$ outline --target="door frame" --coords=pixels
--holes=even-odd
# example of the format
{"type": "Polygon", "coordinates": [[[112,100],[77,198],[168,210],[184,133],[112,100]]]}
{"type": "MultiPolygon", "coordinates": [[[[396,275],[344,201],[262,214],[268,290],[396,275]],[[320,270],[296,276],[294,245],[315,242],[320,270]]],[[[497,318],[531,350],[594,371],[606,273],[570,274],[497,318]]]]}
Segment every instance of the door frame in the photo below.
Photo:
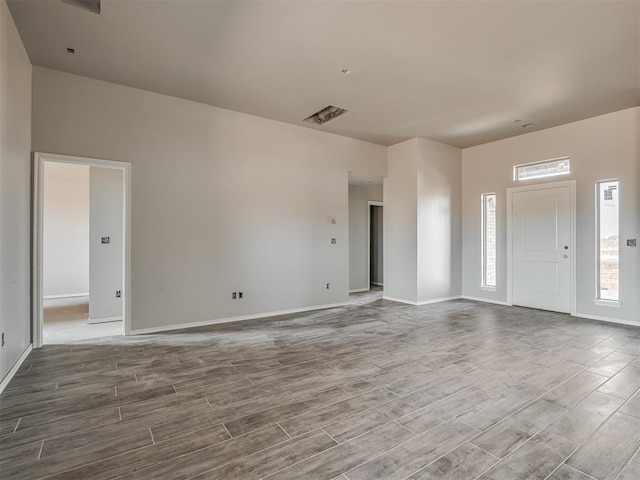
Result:
{"type": "MultiPolygon", "coordinates": [[[[376,206],[383,207],[383,202],[375,201],[368,201],[368,205],[367,207],[368,211],[367,220],[367,290],[371,290],[371,221],[372,207],[376,206]]],[[[383,278],[384,276],[384,265],[383,267],[383,278]]],[[[382,286],[384,289],[384,279],[382,286]]],[[[383,231],[383,237],[384,235],[384,229],[383,231]]]]}
{"type": "Polygon", "coordinates": [[[577,311],[576,282],[577,275],[576,270],[576,180],[568,180],[565,181],[527,185],[507,188],[507,279],[507,305],[513,305],[513,237],[512,233],[513,211],[513,194],[522,192],[548,189],[562,187],[570,187],[570,240],[569,244],[571,253],[570,258],[570,315],[574,317],[577,311]]]}
{"type": "Polygon", "coordinates": [[[124,188],[123,222],[123,323],[125,335],[131,335],[131,297],[130,293],[131,277],[131,183],[131,163],[115,161],[38,152],[33,152],[32,239],[32,341],[34,349],[43,345],[43,236],[44,190],[44,162],[62,163],[121,170],[123,174],[124,188]]]}

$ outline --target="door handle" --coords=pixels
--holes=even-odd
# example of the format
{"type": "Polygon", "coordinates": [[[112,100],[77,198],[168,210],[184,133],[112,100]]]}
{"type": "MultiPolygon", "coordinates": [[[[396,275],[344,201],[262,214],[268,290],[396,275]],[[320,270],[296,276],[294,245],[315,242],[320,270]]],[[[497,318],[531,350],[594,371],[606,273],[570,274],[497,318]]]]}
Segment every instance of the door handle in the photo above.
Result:
{"type": "Polygon", "coordinates": [[[569,248],[568,244],[567,246],[566,244],[564,247],[565,250],[568,250],[569,248]]]}
{"type": "Polygon", "coordinates": [[[564,254],[566,255],[563,255],[564,260],[565,259],[568,258],[568,255],[564,254]]]}

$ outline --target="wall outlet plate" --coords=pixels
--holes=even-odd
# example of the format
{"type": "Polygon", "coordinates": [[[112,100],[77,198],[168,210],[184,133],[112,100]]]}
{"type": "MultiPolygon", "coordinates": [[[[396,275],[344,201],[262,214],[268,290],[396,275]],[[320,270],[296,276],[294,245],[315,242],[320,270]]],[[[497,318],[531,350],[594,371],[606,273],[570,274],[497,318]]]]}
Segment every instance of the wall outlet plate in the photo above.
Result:
{"type": "Polygon", "coordinates": [[[232,292],[232,299],[237,299],[237,292],[232,292]]]}
{"type": "Polygon", "coordinates": [[[335,244],[337,243],[336,238],[331,238],[331,244],[335,244]]]}
{"type": "Polygon", "coordinates": [[[116,298],[121,298],[121,291],[119,290],[117,291],[116,292],[116,298]]]}
{"type": "Polygon", "coordinates": [[[633,247],[637,246],[637,241],[634,237],[634,239],[627,239],[626,243],[627,245],[628,246],[633,247]]]}
{"type": "Polygon", "coordinates": [[[101,243],[104,244],[109,244],[110,242],[110,237],[108,236],[104,236],[106,237],[101,237],[101,243]]]}

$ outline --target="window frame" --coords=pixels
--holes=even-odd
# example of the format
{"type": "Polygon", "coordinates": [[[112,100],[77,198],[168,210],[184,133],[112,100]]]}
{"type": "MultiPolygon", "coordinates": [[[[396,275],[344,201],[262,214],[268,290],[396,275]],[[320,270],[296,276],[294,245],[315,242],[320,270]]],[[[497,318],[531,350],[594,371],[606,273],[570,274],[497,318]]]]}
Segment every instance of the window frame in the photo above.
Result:
{"type": "Polygon", "coordinates": [[[551,159],[515,165],[513,167],[513,182],[524,182],[532,180],[543,179],[548,178],[552,178],[560,176],[571,175],[571,161],[570,156],[564,156],[551,159]],[[518,172],[520,168],[531,166],[554,163],[555,162],[563,161],[564,160],[568,160],[568,170],[565,172],[555,173],[527,178],[519,178],[518,172]]]}
{"type": "Polygon", "coordinates": [[[621,297],[620,278],[621,274],[620,257],[621,246],[620,239],[620,211],[621,207],[620,196],[621,188],[619,178],[612,178],[608,179],[600,180],[595,183],[595,277],[595,297],[594,301],[595,305],[619,308],[621,305],[621,297]],[[602,298],[601,293],[601,241],[600,237],[601,225],[601,213],[600,190],[601,184],[616,182],[618,197],[617,213],[618,235],[618,292],[617,299],[610,299],[602,298]]]}
{"type": "Polygon", "coordinates": [[[481,193],[481,281],[480,286],[481,290],[492,291],[497,291],[497,193],[493,192],[481,193]],[[487,281],[487,227],[487,200],[490,196],[494,198],[494,214],[496,218],[496,228],[494,232],[494,250],[495,274],[494,285],[489,284],[487,281]]]}

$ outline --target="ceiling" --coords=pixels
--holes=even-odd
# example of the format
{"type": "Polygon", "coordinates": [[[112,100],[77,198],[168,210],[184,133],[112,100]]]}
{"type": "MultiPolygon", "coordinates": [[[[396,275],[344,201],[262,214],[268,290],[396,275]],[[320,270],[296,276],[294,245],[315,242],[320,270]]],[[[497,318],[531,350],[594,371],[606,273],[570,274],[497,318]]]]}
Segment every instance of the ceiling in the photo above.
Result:
{"type": "Polygon", "coordinates": [[[7,0],[32,64],[191,100],[386,145],[419,136],[462,148],[640,105],[640,0],[573,0],[371,1],[300,0],[296,1],[142,0],[103,0],[100,16],[56,0],[7,0]],[[328,105],[346,108],[349,112],[319,127],[301,120],[328,105]],[[349,76],[340,72],[348,67],[349,76]]]}

